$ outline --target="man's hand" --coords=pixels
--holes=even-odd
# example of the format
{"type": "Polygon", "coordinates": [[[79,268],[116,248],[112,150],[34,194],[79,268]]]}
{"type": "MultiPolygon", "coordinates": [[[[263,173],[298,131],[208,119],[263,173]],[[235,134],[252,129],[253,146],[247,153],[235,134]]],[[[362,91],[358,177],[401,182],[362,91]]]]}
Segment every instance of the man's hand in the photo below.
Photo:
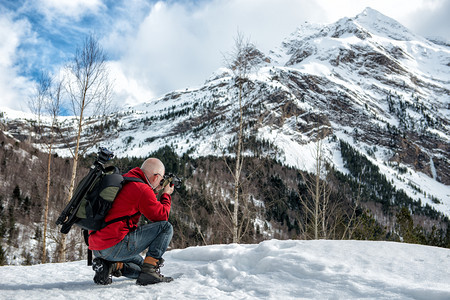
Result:
{"type": "Polygon", "coordinates": [[[170,183],[168,184],[164,187],[164,193],[166,193],[170,195],[173,193],[174,189],[174,185],[170,183]]]}

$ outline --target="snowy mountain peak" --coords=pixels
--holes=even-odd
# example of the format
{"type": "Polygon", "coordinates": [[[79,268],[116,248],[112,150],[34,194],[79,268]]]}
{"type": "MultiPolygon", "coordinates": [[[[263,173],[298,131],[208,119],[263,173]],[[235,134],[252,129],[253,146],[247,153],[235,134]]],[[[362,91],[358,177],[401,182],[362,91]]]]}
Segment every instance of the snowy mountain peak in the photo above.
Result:
{"type": "Polygon", "coordinates": [[[307,58],[314,55],[322,61],[329,60],[330,56],[336,56],[338,55],[331,53],[337,49],[353,49],[359,49],[359,52],[369,52],[376,48],[376,51],[388,51],[392,48],[395,48],[393,55],[399,56],[403,55],[405,51],[398,46],[397,41],[410,41],[414,40],[420,42],[425,48],[432,44],[422,37],[416,35],[411,32],[405,27],[396,21],[371,8],[366,8],[363,12],[352,18],[343,18],[332,24],[325,25],[306,23],[301,25],[287,38],[283,41],[282,45],[271,53],[273,60],[281,65],[290,66],[299,64],[307,58]],[[388,44],[387,49],[383,49],[384,44],[388,44]]]}
{"type": "Polygon", "coordinates": [[[376,10],[369,7],[367,7],[363,12],[359,14],[353,19],[355,23],[360,25],[373,34],[395,40],[404,41],[409,41],[415,39],[421,38],[411,32],[411,31],[395,20],[382,14],[376,10]]]}
{"type": "Polygon", "coordinates": [[[374,24],[378,23],[389,24],[401,24],[396,21],[396,20],[389,17],[383,14],[376,10],[369,7],[366,7],[362,12],[356,15],[353,19],[358,22],[362,24],[374,24]]]}

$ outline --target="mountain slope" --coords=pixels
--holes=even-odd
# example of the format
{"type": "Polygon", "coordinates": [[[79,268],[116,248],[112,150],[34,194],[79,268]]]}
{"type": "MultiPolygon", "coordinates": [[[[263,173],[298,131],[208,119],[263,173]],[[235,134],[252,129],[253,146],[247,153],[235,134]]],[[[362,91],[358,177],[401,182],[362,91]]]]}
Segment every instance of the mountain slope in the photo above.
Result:
{"type": "MultiPolygon", "coordinates": [[[[288,165],[313,171],[312,153],[318,138],[323,140],[327,160],[342,172],[346,172],[340,157],[339,140],[348,142],[371,160],[394,185],[403,188],[410,197],[450,215],[450,109],[450,49],[448,45],[436,44],[414,34],[397,22],[368,7],[364,12],[353,18],[344,18],[330,25],[302,25],[275,50],[266,55],[255,49],[253,60],[255,64],[246,84],[244,99],[246,154],[272,157],[288,165]]],[[[119,156],[144,156],[164,145],[172,145],[179,154],[189,152],[195,156],[232,154],[238,121],[237,90],[231,70],[220,69],[200,87],[172,92],[150,102],[125,109],[111,116],[110,137],[103,143],[119,156]]],[[[28,130],[19,119],[8,120],[8,131],[17,137],[26,137],[28,130]]],[[[68,155],[65,144],[60,144],[59,154],[68,155]]],[[[71,127],[74,123],[66,118],[62,126],[71,127]]],[[[86,129],[85,138],[89,138],[91,132],[86,129]]],[[[90,126],[95,125],[90,118],[90,126]]]]}
{"type": "MultiPolygon", "coordinates": [[[[369,209],[373,218],[390,234],[399,234],[395,215],[404,207],[414,216],[414,225],[425,226],[429,234],[437,227],[433,234],[448,238],[448,218],[450,214],[450,69],[450,46],[444,43],[434,43],[414,34],[394,20],[369,8],[353,18],[344,18],[330,25],[303,24],[278,47],[269,53],[263,53],[254,47],[251,52],[252,71],[244,81],[244,152],[247,157],[247,175],[253,176],[247,196],[260,212],[253,222],[255,232],[265,227],[285,238],[297,235],[291,227],[303,221],[298,197],[307,194],[299,188],[302,180],[296,170],[281,170],[280,164],[315,173],[316,147],[320,144],[324,161],[330,165],[329,172],[343,181],[333,183],[337,192],[336,201],[355,208],[361,200],[360,212],[369,209]],[[260,182],[253,173],[265,177],[260,182]],[[433,209],[443,214],[428,213],[433,209]],[[344,197],[338,192],[349,192],[344,197]]],[[[200,159],[191,164],[182,161],[192,176],[186,180],[187,194],[183,195],[201,201],[197,204],[200,218],[213,216],[211,202],[220,199],[229,200],[230,177],[221,157],[234,157],[238,124],[238,90],[232,70],[221,68],[201,86],[172,92],[143,104],[124,108],[109,117],[106,126],[108,134],[101,143],[121,158],[144,157],[168,144],[177,153],[200,159]]],[[[5,110],[0,116],[1,130],[22,141],[30,141],[43,148],[35,138],[33,116],[22,117],[5,110]]],[[[101,123],[96,117],[87,118],[83,140],[88,140],[101,123]]],[[[76,121],[69,116],[60,119],[63,130],[69,137],[76,121]]],[[[198,242],[191,220],[186,220],[186,215],[192,214],[192,210],[183,212],[174,210],[188,225],[194,241],[198,242]]],[[[61,140],[57,146],[59,156],[69,156],[68,145],[61,140]]],[[[3,188],[10,196],[16,183],[6,182],[3,188]]],[[[17,150],[12,142],[3,149],[11,154],[17,150]]],[[[211,234],[211,224],[204,224],[203,231],[210,236],[220,236],[211,234]]],[[[7,199],[9,207],[15,202],[7,199]]]]}
{"type": "Polygon", "coordinates": [[[177,278],[172,283],[141,287],[135,285],[135,281],[122,278],[114,278],[111,286],[97,286],[92,282],[93,270],[82,261],[60,264],[50,264],[31,266],[0,267],[1,278],[9,278],[0,284],[0,289],[4,298],[23,299],[57,298],[74,299],[87,298],[98,299],[123,297],[137,299],[159,298],[182,299],[203,298],[226,299],[263,299],[335,298],[356,299],[365,298],[388,299],[448,299],[450,295],[450,288],[448,284],[450,277],[450,250],[440,248],[385,242],[329,241],[284,241],[272,240],[252,245],[219,245],[187,248],[182,250],[172,250],[165,253],[165,266],[161,269],[163,274],[177,278]]]}
{"type": "MultiPolygon", "coordinates": [[[[409,196],[450,216],[450,126],[449,122],[450,88],[450,47],[435,44],[412,33],[396,21],[369,8],[354,18],[345,18],[326,26],[304,25],[283,42],[281,46],[267,55],[255,50],[256,64],[248,79],[244,101],[245,116],[246,154],[272,157],[288,165],[313,171],[312,153],[318,139],[323,139],[326,158],[342,172],[347,172],[340,157],[339,139],[348,142],[380,168],[382,173],[397,186],[405,190],[409,196]]],[[[195,156],[231,154],[238,123],[237,92],[231,70],[221,69],[201,87],[172,92],[156,100],[127,109],[114,117],[120,119],[113,138],[105,144],[120,156],[142,156],[166,144],[173,145],[179,154],[189,151],[195,156]]]]}

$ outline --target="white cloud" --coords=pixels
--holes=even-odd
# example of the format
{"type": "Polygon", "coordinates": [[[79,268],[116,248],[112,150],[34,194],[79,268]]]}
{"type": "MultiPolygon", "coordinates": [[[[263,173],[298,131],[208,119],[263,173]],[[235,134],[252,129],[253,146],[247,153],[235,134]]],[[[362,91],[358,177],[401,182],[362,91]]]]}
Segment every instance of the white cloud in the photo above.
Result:
{"type": "Polygon", "coordinates": [[[4,13],[0,15],[0,105],[18,110],[28,111],[27,102],[33,83],[28,79],[20,75],[16,65],[17,62],[20,58],[18,48],[22,41],[29,39],[30,33],[30,24],[24,19],[13,21],[12,15],[8,13],[4,13]]]}
{"type": "Polygon", "coordinates": [[[423,6],[418,6],[408,11],[408,14],[403,17],[404,19],[405,25],[413,30],[417,33],[426,37],[432,37],[439,36],[444,38],[450,42],[450,20],[449,16],[450,12],[450,1],[446,0],[433,0],[425,2],[423,6]]]}
{"type": "Polygon", "coordinates": [[[129,75],[126,69],[123,68],[123,64],[115,61],[111,61],[108,65],[110,72],[110,79],[114,85],[114,90],[115,94],[112,100],[119,105],[130,105],[147,101],[155,97],[151,90],[140,84],[134,77],[129,75]]]}
{"type": "Polygon", "coordinates": [[[99,10],[105,7],[102,2],[102,0],[39,0],[35,7],[46,16],[47,19],[51,21],[55,18],[58,18],[62,16],[69,17],[78,20],[83,16],[90,13],[95,14],[99,12],[99,10]]]}
{"type": "Polygon", "coordinates": [[[168,4],[162,1],[155,3],[149,13],[139,26],[135,35],[115,41],[119,45],[127,45],[121,57],[120,62],[127,75],[132,77],[139,86],[145,87],[157,95],[176,89],[181,89],[202,84],[216,69],[223,65],[223,53],[231,49],[237,30],[242,32],[264,51],[272,49],[277,45],[307,19],[320,21],[321,9],[311,1],[271,0],[214,0],[191,4],[172,2],[168,4]]]}

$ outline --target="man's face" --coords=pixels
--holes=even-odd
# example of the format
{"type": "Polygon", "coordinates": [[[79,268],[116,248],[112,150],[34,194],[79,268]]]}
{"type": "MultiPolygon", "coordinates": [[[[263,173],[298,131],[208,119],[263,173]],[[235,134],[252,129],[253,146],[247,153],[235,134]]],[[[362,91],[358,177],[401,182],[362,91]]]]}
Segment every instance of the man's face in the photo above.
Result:
{"type": "Polygon", "coordinates": [[[157,191],[161,190],[162,188],[162,186],[160,184],[161,181],[164,177],[164,171],[160,170],[157,171],[159,172],[155,172],[152,177],[151,176],[150,182],[152,186],[157,191]]]}

